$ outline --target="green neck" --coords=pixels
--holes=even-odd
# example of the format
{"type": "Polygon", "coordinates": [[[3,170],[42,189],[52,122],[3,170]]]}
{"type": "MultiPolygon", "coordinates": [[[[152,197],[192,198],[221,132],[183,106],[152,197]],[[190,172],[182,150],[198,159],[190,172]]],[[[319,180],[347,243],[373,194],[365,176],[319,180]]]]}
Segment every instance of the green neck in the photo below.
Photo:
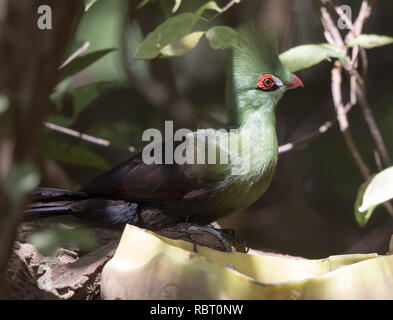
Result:
{"type": "Polygon", "coordinates": [[[256,110],[248,111],[242,114],[241,122],[239,127],[241,135],[248,131],[250,138],[250,150],[252,157],[251,162],[254,162],[253,158],[258,161],[262,158],[268,161],[269,156],[274,158],[275,163],[277,156],[277,141],[275,125],[275,116],[274,111],[270,110],[267,111],[259,109],[256,110]]]}
{"type": "MultiPolygon", "coordinates": [[[[239,129],[239,133],[242,138],[242,144],[247,143],[246,149],[242,149],[242,157],[248,158],[247,154],[249,154],[248,167],[249,169],[245,175],[237,177],[251,185],[260,182],[262,177],[270,176],[273,172],[276,165],[278,156],[277,147],[277,140],[275,126],[275,115],[273,111],[265,111],[262,109],[257,109],[255,110],[249,110],[245,113],[242,114],[242,120],[239,129]]],[[[270,177],[266,179],[270,181],[270,177]]]]}
{"type": "Polygon", "coordinates": [[[275,126],[275,115],[273,111],[264,111],[260,109],[254,109],[242,114],[241,122],[239,128],[239,134],[242,139],[242,147],[241,156],[245,157],[243,146],[245,142],[248,144],[247,149],[249,153],[249,158],[246,173],[242,175],[234,175],[235,187],[242,191],[242,204],[246,207],[260,197],[268,187],[273,176],[277,161],[278,156],[277,141],[275,126]]]}
{"type": "Polygon", "coordinates": [[[271,130],[275,131],[275,115],[273,110],[269,110],[267,111],[259,109],[255,110],[249,110],[241,114],[238,119],[240,130],[251,129],[257,131],[264,131],[266,130],[271,131],[271,130]]]}

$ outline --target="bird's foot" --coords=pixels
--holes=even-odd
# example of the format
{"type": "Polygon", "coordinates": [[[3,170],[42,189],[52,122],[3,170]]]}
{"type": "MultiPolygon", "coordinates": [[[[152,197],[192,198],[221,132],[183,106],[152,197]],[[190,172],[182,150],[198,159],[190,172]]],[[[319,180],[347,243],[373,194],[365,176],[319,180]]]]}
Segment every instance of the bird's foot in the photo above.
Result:
{"type": "Polygon", "coordinates": [[[226,252],[231,252],[235,251],[244,252],[248,252],[243,240],[236,236],[235,231],[231,229],[217,229],[211,226],[204,226],[191,223],[180,223],[175,226],[159,230],[158,233],[164,236],[174,239],[179,239],[193,243],[195,252],[197,253],[197,245],[202,246],[206,246],[213,249],[226,252]]]}
{"type": "Polygon", "coordinates": [[[211,234],[219,240],[226,250],[224,251],[228,252],[232,252],[232,247],[221,233],[220,229],[216,229],[212,227],[208,226],[197,226],[193,225],[188,229],[192,232],[200,232],[200,230],[202,230],[206,232],[211,234]]]}

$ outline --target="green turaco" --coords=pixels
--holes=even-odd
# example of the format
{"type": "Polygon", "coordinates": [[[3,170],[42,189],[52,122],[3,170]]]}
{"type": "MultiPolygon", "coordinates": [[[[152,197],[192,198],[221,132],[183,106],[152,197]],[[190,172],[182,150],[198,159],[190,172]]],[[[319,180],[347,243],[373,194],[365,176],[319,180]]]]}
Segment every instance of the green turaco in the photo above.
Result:
{"type": "Polygon", "coordinates": [[[170,141],[153,145],[90,182],[78,191],[70,191],[47,188],[38,188],[35,192],[35,202],[26,210],[28,218],[42,217],[54,214],[71,214],[101,225],[110,226],[128,223],[154,230],[186,221],[206,225],[237,210],[246,208],[264,193],[272,180],[278,157],[278,149],[275,125],[275,109],[278,102],[287,90],[301,86],[301,80],[289,72],[279,59],[275,38],[266,32],[261,33],[249,28],[242,28],[239,32],[238,44],[232,51],[228,73],[226,98],[233,120],[230,128],[218,130],[199,130],[195,132],[185,132],[174,144],[170,141]]]}

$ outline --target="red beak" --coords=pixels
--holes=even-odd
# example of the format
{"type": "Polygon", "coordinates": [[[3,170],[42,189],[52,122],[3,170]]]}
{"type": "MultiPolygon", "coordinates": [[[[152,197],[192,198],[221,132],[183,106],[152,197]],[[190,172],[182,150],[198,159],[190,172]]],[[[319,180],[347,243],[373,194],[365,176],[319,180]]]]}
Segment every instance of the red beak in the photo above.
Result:
{"type": "Polygon", "coordinates": [[[289,89],[293,89],[298,87],[301,86],[303,87],[303,83],[302,83],[301,79],[294,74],[292,74],[293,78],[293,80],[285,86],[289,89]]]}

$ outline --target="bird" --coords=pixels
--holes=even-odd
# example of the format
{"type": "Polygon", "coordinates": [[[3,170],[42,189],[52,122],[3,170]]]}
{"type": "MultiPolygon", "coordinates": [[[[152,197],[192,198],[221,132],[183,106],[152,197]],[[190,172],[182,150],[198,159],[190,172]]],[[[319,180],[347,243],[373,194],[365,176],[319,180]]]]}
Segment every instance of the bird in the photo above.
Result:
{"type": "MultiPolygon", "coordinates": [[[[203,129],[188,133],[182,141],[177,141],[171,148],[171,152],[183,143],[184,151],[181,155],[191,150],[187,157],[190,161],[182,163],[146,163],[143,152],[139,153],[105,173],[97,177],[77,191],[73,191],[40,187],[33,192],[33,202],[25,210],[25,220],[41,218],[55,215],[73,215],[89,223],[106,227],[123,226],[128,223],[146,228],[154,231],[183,222],[207,225],[238,210],[244,209],[260,198],[268,188],[272,180],[278,160],[278,147],[275,123],[275,108],[286,91],[303,86],[301,79],[290,72],[279,58],[277,40],[273,33],[261,29],[244,26],[239,29],[236,44],[231,51],[228,66],[226,86],[226,102],[232,120],[226,130],[203,129]],[[209,163],[196,161],[198,152],[207,152],[210,147],[215,155],[226,154],[228,161],[209,163]],[[208,137],[213,135],[215,139],[200,140],[205,144],[199,142],[200,137],[208,137]]],[[[154,151],[167,152],[171,141],[155,145],[154,151]]]]}

